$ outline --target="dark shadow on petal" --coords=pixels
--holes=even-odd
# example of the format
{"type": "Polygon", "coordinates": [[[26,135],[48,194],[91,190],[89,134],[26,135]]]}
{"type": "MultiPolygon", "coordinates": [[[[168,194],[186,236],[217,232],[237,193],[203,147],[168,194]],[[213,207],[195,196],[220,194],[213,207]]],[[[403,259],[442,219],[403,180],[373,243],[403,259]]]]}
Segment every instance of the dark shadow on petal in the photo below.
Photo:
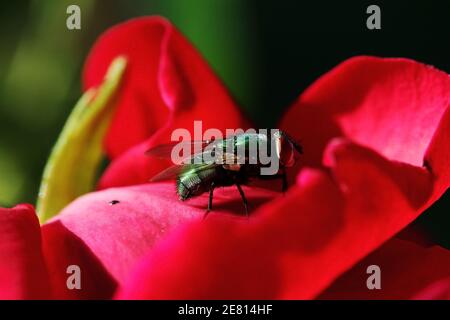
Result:
{"type": "MultiPolygon", "coordinates": [[[[213,201],[213,209],[209,214],[223,214],[239,216],[245,216],[244,204],[237,190],[236,191],[236,196],[231,199],[216,199],[216,202],[213,201]]],[[[262,205],[268,202],[273,199],[267,197],[261,196],[252,196],[247,196],[248,206],[248,211],[250,216],[262,205]]],[[[194,203],[186,202],[186,205],[197,208],[203,209],[206,211],[208,203],[208,196],[203,196],[194,203]],[[204,200],[204,204],[201,204],[200,200],[204,200]]]]}

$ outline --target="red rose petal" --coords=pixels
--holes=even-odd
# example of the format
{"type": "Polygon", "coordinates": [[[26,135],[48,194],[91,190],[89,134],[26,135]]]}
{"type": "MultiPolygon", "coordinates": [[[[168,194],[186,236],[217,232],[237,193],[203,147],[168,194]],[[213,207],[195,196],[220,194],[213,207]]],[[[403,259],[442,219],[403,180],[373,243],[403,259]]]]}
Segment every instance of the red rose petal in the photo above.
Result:
{"type": "MultiPolygon", "coordinates": [[[[145,257],[120,292],[118,299],[183,299],[272,298],[278,296],[283,289],[282,283],[287,283],[287,279],[281,279],[285,270],[280,264],[287,253],[299,251],[313,252],[332,239],[342,220],[341,215],[335,211],[342,207],[342,200],[338,191],[329,178],[319,173],[315,173],[308,177],[308,182],[305,188],[291,188],[285,196],[262,207],[261,211],[255,212],[247,223],[226,219],[217,215],[211,217],[203,223],[186,226],[164,241],[145,257]],[[308,201],[316,198],[325,193],[327,201],[316,202],[308,201]],[[330,218],[333,223],[327,228],[321,229],[330,218]],[[312,210],[316,211],[314,216],[308,215],[312,210]],[[316,234],[318,228],[323,230],[316,234]]],[[[298,269],[291,263],[290,268],[298,269]]]]}
{"type": "Polygon", "coordinates": [[[449,133],[449,116],[443,121],[443,116],[450,104],[450,79],[447,74],[431,67],[406,59],[384,59],[372,57],[355,57],[344,62],[323,76],[301,95],[298,100],[288,111],[281,122],[281,128],[303,142],[305,151],[302,163],[312,166],[321,166],[322,153],[330,138],[342,136],[375,150],[389,159],[395,160],[422,167],[425,157],[432,168],[434,175],[446,177],[446,186],[434,192],[439,196],[449,185],[450,166],[448,153],[449,133]],[[433,137],[436,142],[426,155],[426,151],[433,137]]]}
{"type": "Polygon", "coordinates": [[[322,299],[409,299],[414,296],[419,299],[439,298],[449,287],[444,285],[449,283],[441,280],[450,276],[450,251],[438,246],[424,247],[414,243],[394,238],[360,262],[336,281],[324,292],[318,297],[322,299]],[[381,290],[374,289],[369,290],[366,283],[369,276],[366,269],[373,264],[380,267],[381,290]]]}
{"type": "MultiPolygon", "coordinates": [[[[87,292],[81,293],[83,297],[99,296],[104,298],[111,294],[113,285],[106,279],[97,277],[107,271],[111,276],[113,284],[123,282],[136,262],[162,238],[169,234],[174,227],[192,220],[200,220],[205,212],[208,200],[207,194],[185,202],[179,201],[175,192],[175,182],[166,182],[119,188],[114,188],[89,194],[79,198],[69,205],[54,219],[43,226],[43,234],[45,246],[50,254],[59,253],[53,257],[51,269],[57,274],[54,278],[65,286],[67,264],[78,264],[83,271],[87,292]],[[119,201],[113,204],[113,200],[119,201]]],[[[214,210],[207,219],[214,216],[225,216],[244,213],[244,208],[236,188],[225,188],[215,190],[213,206],[214,210]]],[[[262,189],[244,187],[245,192],[252,208],[274,197],[277,193],[262,189]]],[[[63,297],[73,293],[61,286],[59,293],[63,297]]]]}
{"type": "Polygon", "coordinates": [[[425,169],[390,161],[373,151],[341,140],[334,140],[327,149],[325,163],[331,168],[334,181],[323,172],[303,170],[298,179],[298,184],[290,189],[286,195],[261,207],[248,224],[216,219],[202,225],[188,225],[152,251],[139,265],[133,275],[120,292],[118,298],[218,299],[237,298],[251,299],[284,298],[293,299],[314,297],[337,277],[412,221],[420,212],[420,207],[431,192],[431,175],[425,169]],[[418,189],[408,189],[409,184],[415,185],[418,189]]]}
{"type": "Polygon", "coordinates": [[[448,147],[450,144],[450,109],[449,107],[442,118],[429,146],[425,155],[425,160],[428,167],[432,172],[435,178],[435,183],[433,195],[429,202],[435,202],[441,195],[444,192],[450,187],[450,148],[448,147]]]}
{"type": "MultiPolygon", "coordinates": [[[[129,186],[137,184],[147,183],[155,175],[164,169],[174,164],[170,162],[171,161],[154,157],[146,156],[145,153],[151,146],[159,144],[145,141],[132,147],[110,163],[106,170],[99,180],[97,188],[101,190],[113,187],[124,186],[129,186]]],[[[150,139],[151,140],[156,141],[158,137],[156,136],[150,139]]],[[[162,133],[166,133],[165,129],[162,133]]]]}
{"type": "MultiPolygon", "coordinates": [[[[407,225],[449,186],[449,159],[446,151],[440,152],[449,141],[448,126],[449,78],[446,74],[409,60],[361,57],[349,60],[323,77],[300,97],[299,101],[286,115],[281,127],[302,141],[305,147],[304,163],[320,168],[325,147],[333,137],[342,136],[363,146],[359,146],[346,141],[336,140],[326,149],[324,161],[331,170],[332,178],[322,171],[303,170],[296,184],[285,197],[271,202],[261,208],[247,225],[218,215],[202,224],[188,219],[144,258],[128,280],[126,275],[146,249],[152,248],[161,233],[160,224],[147,230],[149,224],[160,223],[162,208],[170,217],[186,213],[192,214],[192,209],[183,209],[184,204],[163,200],[167,184],[153,190],[159,192],[154,198],[155,204],[149,205],[151,196],[134,208],[138,214],[115,223],[123,226],[109,228],[105,210],[99,209],[99,218],[89,223],[77,217],[84,211],[92,212],[89,202],[104,193],[95,193],[85,198],[85,207],[76,201],[65,214],[68,220],[61,223],[83,241],[123,286],[118,298],[311,298],[318,294],[336,278],[407,225]],[[110,250],[112,240],[99,236],[107,230],[117,231],[121,251],[110,250]],[[133,258],[115,267],[111,256],[120,257],[127,249],[133,258]],[[139,231],[145,245],[135,244],[127,234],[139,231]],[[100,237],[106,243],[101,243],[94,237],[100,237]],[[427,168],[421,167],[426,158],[427,168]],[[146,215],[141,215],[141,210],[146,210],[146,215]],[[150,231],[148,238],[143,235],[150,231]]],[[[176,120],[176,110],[185,108],[183,101],[197,101],[196,85],[182,77],[177,81],[167,80],[166,102],[184,107],[174,107],[174,120],[147,141],[124,154],[114,162],[102,180],[103,187],[141,181],[145,169],[150,172],[159,165],[145,167],[138,158],[144,148],[167,140],[176,120]],[[179,91],[187,98],[175,99],[173,92],[179,91]],[[127,180],[126,171],[136,178],[127,180]],[[193,90],[181,90],[176,87],[187,87],[193,90]],[[133,172],[133,163],[139,164],[133,172]]],[[[193,118],[179,117],[179,124],[191,127],[193,118]]],[[[127,200],[129,188],[115,190],[127,200]]],[[[177,63],[163,68],[178,70],[177,63]]],[[[135,197],[131,191],[130,200],[135,197]]]]}
{"type": "Polygon", "coordinates": [[[101,36],[91,50],[84,69],[84,90],[100,85],[110,63],[118,56],[123,55],[127,60],[127,69],[122,82],[122,89],[119,97],[117,111],[106,138],[106,148],[109,155],[114,158],[133,145],[145,139],[165,124],[169,116],[169,109],[164,102],[158,88],[158,78],[159,62],[163,49],[162,44],[168,23],[165,19],[155,17],[151,19],[136,19],[118,25],[110,29],[101,36]]]}
{"type": "Polygon", "coordinates": [[[116,288],[117,283],[103,266],[101,262],[79,237],[72,232],[59,221],[53,221],[42,226],[43,251],[49,273],[53,299],[107,299],[111,298],[116,288]],[[67,268],[71,266],[75,266],[79,267],[80,274],[80,283],[81,289],[69,287],[66,282],[74,280],[68,279],[72,276],[76,276],[73,270],[67,268]]]}
{"type": "Polygon", "coordinates": [[[304,171],[300,176],[300,185],[291,190],[287,196],[264,207],[251,225],[247,226],[234,222],[211,220],[209,230],[203,226],[189,225],[170,238],[141,263],[134,275],[124,288],[120,297],[220,298],[235,297],[237,292],[243,297],[313,297],[334,279],[409,223],[440,194],[448,183],[445,174],[445,159],[437,151],[448,139],[445,129],[448,122],[443,116],[448,106],[448,76],[420,64],[400,59],[386,60],[365,57],[350,60],[320,80],[300,98],[300,108],[294,106],[283,127],[290,133],[303,138],[306,164],[318,166],[325,146],[333,136],[345,136],[375,150],[368,149],[340,140],[333,141],[325,154],[325,165],[331,167],[336,186],[321,173],[311,175],[304,171]],[[437,163],[437,173],[431,159],[428,164],[432,172],[417,166],[422,164],[426,150],[437,163]],[[305,216],[298,217],[291,208],[305,212],[305,216]],[[333,260],[340,252],[347,252],[339,261],[333,260]],[[299,126],[299,119],[314,125],[299,126]],[[407,114],[405,123],[398,113],[407,114]],[[387,157],[399,161],[389,161],[376,152],[387,157]],[[295,242],[295,248],[285,252],[295,242]],[[324,201],[335,209],[324,206],[324,201]],[[298,132],[305,129],[305,136],[298,132]],[[312,130],[316,125],[320,131],[312,130]]]}
{"type": "Polygon", "coordinates": [[[394,161],[390,161],[378,154],[373,150],[354,144],[347,140],[340,138],[334,138],[329,144],[324,152],[324,157],[323,161],[325,165],[332,168],[334,176],[340,184],[341,189],[348,193],[351,198],[355,201],[370,201],[375,211],[381,206],[390,205],[394,204],[390,198],[389,193],[381,193],[372,185],[376,186],[381,175],[390,177],[395,185],[402,193],[405,199],[411,207],[419,211],[424,210],[433,189],[434,177],[426,168],[418,167],[400,162],[394,161]],[[375,166],[379,171],[375,175],[370,176],[375,166]],[[348,184],[356,185],[353,190],[349,189],[348,184]],[[374,183],[366,183],[372,179],[374,183]],[[350,194],[351,190],[356,193],[350,194]]]}
{"type": "Polygon", "coordinates": [[[450,300],[450,278],[446,278],[437,281],[424,289],[413,297],[414,300],[450,300]]]}
{"type": "MultiPolygon", "coordinates": [[[[87,61],[84,72],[85,89],[99,85],[111,61],[119,55],[124,55],[128,62],[118,103],[118,108],[106,138],[106,148],[110,157],[116,158],[132,146],[145,141],[156,133],[160,139],[151,139],[149,147],[156,144],[170,141],[170,136],[174,128],[186,128],[192,132],[193,120],[202,120],[204,128],[214,127],[223,130],[227,128],[245,128],[247,124],[222,84],[216,77],[208,65],[189,42],[167,20],[157,17],[145,17],[128,21],[112,28],[99,38],[92,50],[87,61]]],[[[114,168],[103,182],[104,186],[118,185],[112,177],[117,173],[114,168]]],[[[126,169],[138,171],[142,169],[130,167],[126,169]]],[[[127,160],[118,161],[128,164],[127,160]]],[[[145,182],[141,180],[133,183],[145,182]]]]}
{"type": "Polygon", "coordinates": [[[39,226],[39,222],[32,206],[28,205],[19,205],[11,209],[0,208],[0,233],[2,237],[0,243],[0,299],[45,299],[50,297],[49,280],[41,250],[41,239],[39,226]]]}

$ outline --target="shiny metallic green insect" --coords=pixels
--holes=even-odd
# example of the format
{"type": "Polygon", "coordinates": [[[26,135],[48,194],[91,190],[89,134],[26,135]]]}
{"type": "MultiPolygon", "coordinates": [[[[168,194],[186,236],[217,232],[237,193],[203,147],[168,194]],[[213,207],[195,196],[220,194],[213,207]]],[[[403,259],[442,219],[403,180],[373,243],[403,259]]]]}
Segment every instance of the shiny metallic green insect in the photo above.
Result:
{"type": "MultiPolygon", "coordinates": [[[[181,164],[167,168],[152,178],[152,182],[176,178],[176,191],[181,202],[209,191],[209,199],[205,217],[212,209],[214,188],[236,185],[243,202],[246,214],[248,217],[248,203],[241,186],[246,184],[253,178],[268,180],[273,179],[281,179],[283,191],[287,188],[286,168],[294,165],[302,151],[302,147],[282,131],[278,130],[269,135],[258,133],[244,133],[212,141],[198,141],[180,142],[189,144],[189,147],[199,148],[201,151],[187,157],[181,164]],[[279,169],[274,175],[262,175],[260,170],[268,165],[261,162],[259,158],[249,151],[255,145],[259,149],[264,142],[267,149],[276,151],[275,159],[279,162],[279,169]],[[222,161],[203,161],[206,158],[212,156],[222,161]],[[239,150],[246,150],[245,155],[239,150]]],[[[146,155],[169,158],[173,149],[177,143],[157,146],[147,151],[146,155]]]]}

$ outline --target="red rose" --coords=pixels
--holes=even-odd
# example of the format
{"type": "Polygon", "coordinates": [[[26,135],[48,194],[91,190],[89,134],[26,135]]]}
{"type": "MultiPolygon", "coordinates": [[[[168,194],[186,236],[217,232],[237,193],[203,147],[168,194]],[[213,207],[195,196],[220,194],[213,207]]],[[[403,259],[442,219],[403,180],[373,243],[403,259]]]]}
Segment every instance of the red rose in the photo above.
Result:
{"type": "Polygon", "coordinates": [[[103,143],[111,162],[100,180],[97,191],[84,195],[67,206],[55,217],[40,227],[32,207],[23,205],[10,209],[1,209],[0,237],[0,292],[4,298],[52,298],[187,299],[246,298],[259,299],[362,298],[433,298],[448,297],[450,270],[450,253],[444,248],[423,245],[399,239],[395,236],[442,195],[450,185],[450,78],[446,73],[407,59],[384,59],[372,57],[355,57],[344,62],[323,76],[301,95],[281,120],[279,127],[303,143],[305,151],[300,164],[290,172],[290,187],[286,194],[257,187],[244,188],[253,214],[248,221],[233,214],[243,210],[239,194],[233,187],[215,192],[215,210],[205,221],[201,220],[207,201],[207,194],[184,203],[177,200],[173,182],[147,184],[149,178],[166,166],[168,162],[144,156],[144,150],[169,141],[172,130],[180,128],[192,129],[193,120],[203,120],[203,128],[245,128],[250,127],[221,83],[198,53],[168,21],[154,17],[135,19],[112,28],[102,36],[92,50],[85,66],[84,85],[86,90],[99,87],[111,62],[120,55],[127,59],[127,67],[118,93],[116,111],[103,143]],[[384,280],[382,290],[368,290],[366,267],[375,264],[381,268],[384,280]],[[81,271],[81,290],[69,290],[66,285],[68,265],[78,265],[81,271]]]}

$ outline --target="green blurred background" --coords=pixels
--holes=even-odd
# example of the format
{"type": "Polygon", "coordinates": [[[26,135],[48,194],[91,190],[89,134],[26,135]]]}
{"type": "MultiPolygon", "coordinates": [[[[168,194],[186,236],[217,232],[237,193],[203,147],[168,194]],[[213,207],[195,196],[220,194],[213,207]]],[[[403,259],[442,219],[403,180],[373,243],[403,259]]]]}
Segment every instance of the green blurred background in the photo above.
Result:
{"type": "MultiPolygon", "coordinates": [[[[444,71],[450,72],[449,25],[450,1],[362,1],[333,3],[329,1],[183,0],[114,0],[30,1],[2,2],[0,11],[0,206],[10,206],[19,202],[35,203],[40,177],[48,155],[68,115],[81,93],[80,84],[81,67],[88,52],[98,35],[110,26],[127,19],[143,15],[160,14],[170,19],[198,48],[228,86],[233,95],[258,126],[273,127],[283,110],[316,78],[340,62],[354,55],[364,54],[408,57],[433,65],[444,71]],[[366,7],[371,4],[379,4],[382,14],[382,30],[370,31],[365,27],[366,7]],[[70,31],[66,27],[66,7],[71,4],[80,5],[82,29],[70,31]]],[[[426,216],[420,218],[418,224],[432,230],[442,243],[450,244],[450,238],[447,234],[450,224],[448,213],[450,197],[448,193],[426,216]]]]}

